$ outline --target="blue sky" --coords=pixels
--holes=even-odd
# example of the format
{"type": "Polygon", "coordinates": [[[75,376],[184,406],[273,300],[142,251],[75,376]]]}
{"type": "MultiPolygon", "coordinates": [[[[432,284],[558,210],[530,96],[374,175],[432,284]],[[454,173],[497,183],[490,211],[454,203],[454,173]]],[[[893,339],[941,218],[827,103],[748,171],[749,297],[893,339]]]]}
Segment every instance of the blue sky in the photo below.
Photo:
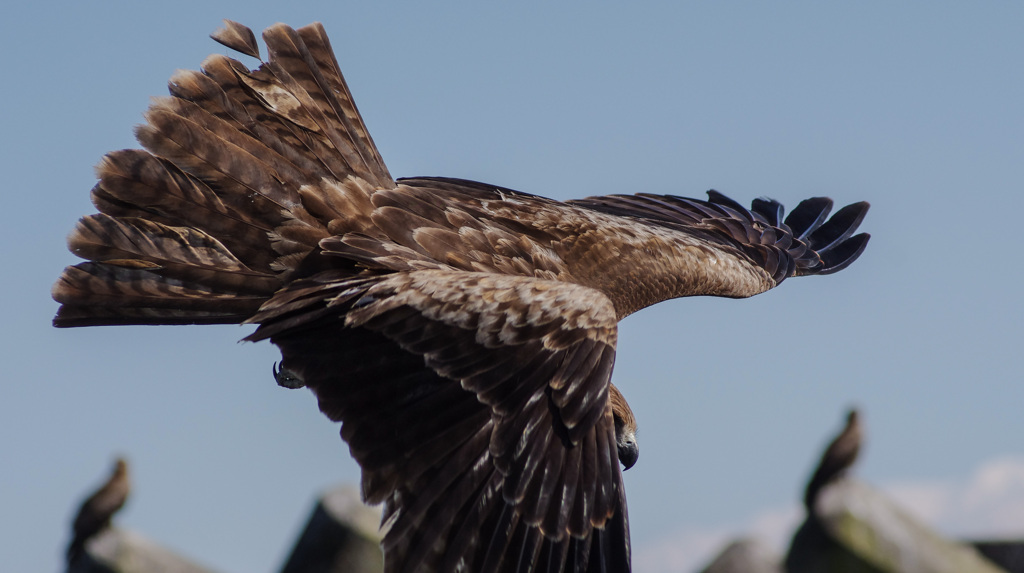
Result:
{"type": "Polygon", "coordinates": [[[1014,468],[1024,454],[1024,387],[1019,370],[1024,278],[1020,215],[1024,210],[1024,33],[1024,7],[1014,2],[689,3],[485,5],[470,3],[293,3],[289,2],[71,3],[10,7],[0,24],[5,77],[0,96],[0,159],[7,217],[2,227],[5,381],[0,399],[0,552],[11,571],[57,569],[74,506],[121,452],[133,465],[136,491],[118,522],[224,572],[274,571],[284,559],[319,490],[359,477],[335,426],[318,413],[311,394],[277,388],[270,373],[278,352],[268,344],[238,344],[250,329],[239,327],[113,327],[57,331],[49,325],[56,306],[48,292],[63,266],[76,262],[63,243],[77,218],[91,212],[92,168],[106,151],[135,146],[131,129],[176,68],[196,69],[207,54],[223,50],[206,36],[227,16],[259,30],[279,20],[296,26],[323,21],[360,109],[393,175],[462,176],[561,199],[600,194],[646,192],[699,196],[713,187],[744,203],[762,195],[792,206],[805,197],[828,194],[840,205],[866,199],[873,204],[863,228],[874,236],[861,260],[837,275],[789,280],[776,290],[748,300],[689,299],[666,302],[622,322],[615,378],[640,420],[641,460],[626,476],[635,554],[647,572],[664,570],[665,563],[640,557],[685,537],[735,534],[765,512],[790,512],[816,456],[851,403],[863,407],[870,437],[858,474],[904,496],[947,532],[1024,535],[1024,520],[936,512],[932,486],[945,483],[948,504],[989,467],[1014,468]]]}

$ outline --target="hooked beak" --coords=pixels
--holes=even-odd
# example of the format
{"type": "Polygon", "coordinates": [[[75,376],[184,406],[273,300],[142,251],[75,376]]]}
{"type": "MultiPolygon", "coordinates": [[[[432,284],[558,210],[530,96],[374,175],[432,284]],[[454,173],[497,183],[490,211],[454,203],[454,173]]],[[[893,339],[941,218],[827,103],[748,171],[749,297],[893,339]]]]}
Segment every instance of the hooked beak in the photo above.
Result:
{"type": "Polygon", "coordinates": [[[639,455],[639,447],[634,435],[630,433],[622,435],[617,440],[617,451],[619,460],[623,465],[625,470],[629,470],[637,462],[639,455]]]}

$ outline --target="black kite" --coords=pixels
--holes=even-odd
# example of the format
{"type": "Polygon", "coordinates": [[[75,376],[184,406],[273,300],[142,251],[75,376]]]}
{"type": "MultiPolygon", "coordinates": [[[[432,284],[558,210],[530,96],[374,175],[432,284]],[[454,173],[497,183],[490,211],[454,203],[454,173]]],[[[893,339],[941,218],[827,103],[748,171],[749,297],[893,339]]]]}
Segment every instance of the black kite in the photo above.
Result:
{"type": "MultiPolygon", "coordinates": [[[[315,24],[297,30],[278,24],[263,32],[270,56],[256,71],[220,54],[204,60],[202,72],[180,71],[170,79],[171,96],[154,102],[136,133],[145,150],[114,151],[102,160],[92,198],[101,213],[83,218],[70,237],[70,249],[88,261],[66,269],[52,293],[61,306],[55,325],[254,323],[260,326],[248,340],[270,339],[284,354],[278,383],[312,388],[325,415],[342,423],[341,433],[362,468],[365,501],[384,504],[386,571],[627,571],[630,559],[626,507],[619,464],[636,461],[635,420],[611,381],[619,319],[659,301],[693,294],[745,298],[772,288],[790,276],[835,273],[860,256],[869,236],[852,234],[869,208],[865,202],[845,207],[826,221],[833,201],[821,197],[802,202],[787,218],[776,201],[757,199],[750,210],[712,190],[707,201],[662,195],[617,195],[562,202],[477,182],[444,178],[392,179],[354,104],[322,26],[315,24]]],[[[229,21],[213,38],[234,50],[260,58],[252,31],[229,21]]]]}

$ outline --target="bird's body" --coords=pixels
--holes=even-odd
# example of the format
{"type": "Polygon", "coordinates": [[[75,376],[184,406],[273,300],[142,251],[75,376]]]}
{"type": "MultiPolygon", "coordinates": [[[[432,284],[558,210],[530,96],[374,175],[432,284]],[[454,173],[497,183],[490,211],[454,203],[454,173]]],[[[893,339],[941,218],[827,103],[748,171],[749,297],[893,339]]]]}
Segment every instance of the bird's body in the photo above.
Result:
{"type": "Polygon", "coordinates": [[[819,493],[826,485],[841,478],[855,462],[861,450],[863,439],[863,429],[857,409],[852,409],[848,412],[846,424],[841,432],[836,436],[823,453],[820,461],[805,489],[804,504],[808,511],[813,515],[813,507],[819,493]]]}
{"type": "MultiPolygon", "coordinates": [[[[320,25],[294,30],[278,24],[264,32],[271,57],[255,72],[224,56],[208,57],[201,72],[178,72],[171,80],[172,97],[155,102],[137,136],[147,150],[115,151],[103,160],[93,198],[101,213],[83,219],[69,240],[72,251],[89,261],[66,269],[53,294],[63,305],[54,322],[58,325],[259,323],[250,340],[270,339],[283,353],[279,384],[312,388],[325,415],[342,423],[342,435],[363,470],[363,496],[370,502],[385,502],[384,546],[387,571],[518,570],[556,571],[629,570],[629,536],[619,462],[636,462],[635,421],[623,397],[610,383],[619,319],[663,299],[696,295],[746,297],[768,290],[789,276],[837,272],[855,259],[867,244],[867,235],[851,236],[867,210],[866,202],[848,206],[826,221],[832,202],[821,198],[805,201],[783,220],[781,204],[759,198],[750,210],[713,191],[706,201],[663,195],[617,195],[562,202],[482,183],[446,178],[392,179],[361,120],[320,25]]],[[[251,31],[230,21],[214,38],[243,53],[259,57],[251,31]]]]}
{"type": "Polygon", "coordinates": [[[129,494],[130,486],[127,465],[124,459],[117,459],[111,475],[103,485],[83,502],[72,524],[72,539],[66,553],[68,564],[72,564],[80,558],[84,551],[86,542],[94,536],[109,526],[112,516],[123,507],[129,494]]]}

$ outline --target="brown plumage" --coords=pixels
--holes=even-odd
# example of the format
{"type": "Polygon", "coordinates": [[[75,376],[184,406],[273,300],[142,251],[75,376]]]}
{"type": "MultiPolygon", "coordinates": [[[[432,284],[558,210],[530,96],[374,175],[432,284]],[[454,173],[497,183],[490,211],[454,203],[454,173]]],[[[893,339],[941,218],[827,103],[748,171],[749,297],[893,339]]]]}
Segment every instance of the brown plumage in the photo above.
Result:
{"type": "Polygon", "coordinates": [[[130,492],[130,485],[127,464],[124,459],[118,458],[115,463],[114,469],[110,477],[102,486],[83,502],[72,524],[72,540],[67,550],[66,556],[69,566],[77,561],[83,553],[86,542],[109,526],[112,516],[122,508],[130,492]]]}
{"type": "Polygon", "coordinates": [[[823,454],[818,466],[808,483],[805,491],[804,502],[806,508],[811,512],[819,491],[828,484],[842,477],[855,462],[859,454],[863,438],[863,430],[857,409],[851,409],[848,413],[845,427],[832,441],[823,454]]]}
{"type": "MultiPolygon", "coordinates": [[[[58,325],[252,323],[260,326],[248,340],[269,339],[283,351],[278,383],[313,390],[325,415],[342,423],[342,436],[362,468],[364,499],[385,505],[386,571],[625,571],[629,569],[629,534],[619,461],[628,467],[637,460],[636,423],[626,401],[610,382],[619,319],[663,299],[695,295],[747,297],[772,288],[789,276],[834,273],[860,256],[869,236],[852,234],[868,209],[866,202],[848,206],[826,221],[832,202],[824,197],[804,201],[786,219],[778,202],[758,199],[749,210],[712,190],[707,201],[649,194],[609,196],[562,202],[477,182],[442,178],[392,179],[360,116],[320,24],[295,30],[278,24],[263,32],[270,58],[254,71],[225,56],[209,56],[200,72],[177,72],[170,82],[171,97],[154,102],[137,134],[145,149],[114,152],[101,161],[93,199],[101,214],[84,218],[70,238],[71,249],[88,261],[68,268],[54,287],[58,325]]],[[[249,29],[230,21],[213,38],[234,50],[259,56],[249,29]]]]}

